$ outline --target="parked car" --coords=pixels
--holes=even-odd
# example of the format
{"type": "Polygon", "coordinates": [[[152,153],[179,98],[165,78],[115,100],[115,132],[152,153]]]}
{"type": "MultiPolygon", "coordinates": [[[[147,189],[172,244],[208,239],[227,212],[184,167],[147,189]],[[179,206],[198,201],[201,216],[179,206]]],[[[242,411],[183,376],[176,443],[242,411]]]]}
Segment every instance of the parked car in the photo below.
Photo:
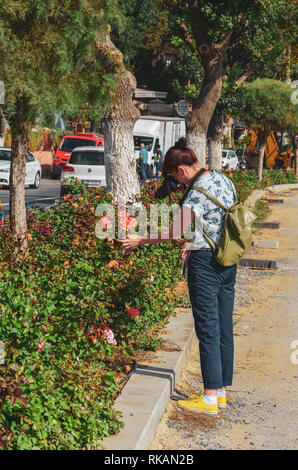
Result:
{"type": "Polygon", "coordinates": [[[102,134],[90,133],[78,132],[74,135],[67,135],[62,138],[55,152],[55,156],[53,160],[52,173],[52,178],[60,178],[62,171],[62,169],[67,162],[73,150],[78,147],[93,146],[95,147],[100,146],[104,147],[104,138],[102,134]]]}
{"type": "Polygon", "coordinates": [[[233,150],[227,150],[223,149],[222,152],[222,168],[226,168],[235,170],[239,169],[239,160],[236,154],[233,150]]]}
{"type": "Polygon", "coordinates": [[[106,176],[104,162],[104,147],[93,147],[88,146],[84,147],[80,147],[73,150],[66,165],[63,167],[60,182],[60,196],[62,196],[70,191],[72,182],[72,178],[78,179],[89,186],[106,186],[106,176]]]}
{"type": "MultiPolygon", "coordinates": [[[[33,188],[37,189],[40,185],[41,173],[41,166],[39,162],[32,153],[28,152],[26,164],[26,170],[25,185],[28,185],[33,188]]],[[[2,147],[0,150],[0,185],[5,187],[9,186],[10,173],[11,157],[11,148],[6,147],[2,147]]]]}

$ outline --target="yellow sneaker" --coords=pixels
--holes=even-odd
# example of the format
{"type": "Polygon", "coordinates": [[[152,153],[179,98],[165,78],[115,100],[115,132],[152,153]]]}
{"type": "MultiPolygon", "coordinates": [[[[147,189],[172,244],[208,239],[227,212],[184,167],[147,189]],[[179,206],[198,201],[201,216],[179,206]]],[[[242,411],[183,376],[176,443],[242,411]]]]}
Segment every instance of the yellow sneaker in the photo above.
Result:
{"type": "Polygon", "coordinates": [[[204,395],[204,394],[203,390],[202,392],[200,392],[197,394],[191,394],[188,398],[188,400],[191,400],[198,399],[204,395]]]}
{"type": "Polygon", "coordinates": [[[203,413],[214,415],[218,415],[218,407],[217,403],[211,405],[204,402],[203,399],[203,392],[200,396],[194,399],[184,400],[178,400],[178,404],[184,408],[188,410],[203,413]]]}
{"type": "Polygon", "coordinates": [[[217,397],[217,401],[219,409],[220,408],[227,408],[227,403],[226,396],[219,396],[221,397],[217,397]]]}
{"type": "MultiPolygon", "coordinates": [[[[226,396],[220,396],[222,397],[217,397],[217,400],[218,408],[223,408],[221,409],[227,408],[227,403],[226,396]]],[[[198,399],[203,396],[204,392],[200,392],[199,394],[191,394],[188,398],[188,400],[191,400],[198,399]]]]}

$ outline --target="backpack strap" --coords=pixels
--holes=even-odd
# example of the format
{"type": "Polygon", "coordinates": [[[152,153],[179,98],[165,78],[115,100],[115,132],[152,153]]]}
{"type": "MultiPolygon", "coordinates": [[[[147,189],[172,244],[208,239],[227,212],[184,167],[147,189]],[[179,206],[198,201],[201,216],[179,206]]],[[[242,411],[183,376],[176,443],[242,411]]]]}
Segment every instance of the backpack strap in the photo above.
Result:
{"type": "Polygon", "coordinates": [[[203,227],[202,232],[205,239],[209,244],[212,250],[213,251],[215,252],[217,247],[215,243],[211,237],[209,237],[209,236],[204,229],[203,227]]]}
{"type": "Polygon", "coordinates": [[[192,180],[191,181],[188,187],[184,193],[182,198],[179,203],[179,204],[182,208],[182,206],[187,197],[189,193],[202,175],[203,174],[207,171],[205,168],[201,168],[196,174],[192,180]]]}
{"type": "Polygon", "coordinates": [[[200,187],[196,186],[192,189],[199,190],[197,191],[201,192],[219,207],[226,212],[227,212],[227,208],[221,203],[210,193],[204,189],[200,187]]]}
{"type": "MultiPolygon", "coordinates": [[[[211,200],[219,207],[226,213],[227,212],[227,208],[217,200],[214,196],[204,189],[200,187],[195,186],[193,189],[197,190],[202,193],[211,200]]],[[[204,229],[203,230],[203,235],[205,239],[209,244],[212,250],[215,252],[217,247],[215,243],[212,238],[208,235],[204,229]]]]}

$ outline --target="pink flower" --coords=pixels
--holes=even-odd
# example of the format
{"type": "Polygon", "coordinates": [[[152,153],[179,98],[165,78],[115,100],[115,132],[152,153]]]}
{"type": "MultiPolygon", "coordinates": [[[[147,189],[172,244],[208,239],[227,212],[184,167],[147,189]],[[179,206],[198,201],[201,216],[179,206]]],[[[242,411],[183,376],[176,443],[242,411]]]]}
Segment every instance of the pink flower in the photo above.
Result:
{"type": "Polygon", "coordinates": [[[38,339],[39,343],[37,346],[36,344],[36,348],[41,352],[43,351],[45,344],[43,341],[39,340],[38,339]]]}
{"type": "Polygon", "coordinates": [[[152,284],[154,280],[154,276],[152,275],[151,275],[148,281],[150,285],[151,284],[152,284]]]}
{"type": "Polygon", "coordinates": [[[104,230],[108,230],[107,229],[112,227],[112,223],[108,217],[105,216],[101,218],[100,221],[103,225],[104,230]]]}
{"type": "Polygon", "coordinates": [[[134,308],[129,308],[128,311],[128,313],[131,319],[132,319],[139,315],[140,313],[138,309],[134,308]]]}
{"type": "Polygon", "coordinates": [[[112,260],[108,263],[108,267],[111,268],[118,266],[119,264],[116,260],[112,260]]]}
{"type": "Polygon", "coordinates": [[[108,238],[107,241],[107,246],[113,249],[114,247],[114,240],[112,238],[108,238]]]}
{"type": "Polygon", "coordinates": [[[134,228],[138,225],[137,221],[133,218],[131,217],[128,222],[127,226],[127,230],[133,229],[134,228]]]}
{"type": "Polygon", "coordinates": [[[137,222],[134,218],[128,215],[125,211],[121,211],[119,214],[120,224],[121,229],[124,230],[129,230],[136,227],[138,223],[137,222]]]}
{"type": "Polygon", "coordinates": [[[187,254],[187,250],[186,249],[182,249],[181,256],[182,259],[184,260],[186,258],[187,254]]]}
{"type": "Polygon", "coordinates": [[[117,343],[114,337],[114,335],[112,331],[109,328],[105,328],[104,332],[106,335],[107,342],[110,344],[117,345],[117,343]]]}

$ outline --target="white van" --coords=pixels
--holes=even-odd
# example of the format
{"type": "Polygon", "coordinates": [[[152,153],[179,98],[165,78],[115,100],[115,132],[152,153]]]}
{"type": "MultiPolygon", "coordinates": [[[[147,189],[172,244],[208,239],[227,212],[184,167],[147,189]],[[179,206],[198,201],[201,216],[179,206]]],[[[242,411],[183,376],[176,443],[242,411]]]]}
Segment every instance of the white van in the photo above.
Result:
{"type": "Polygon", "coordinates": [[[156,145],[160,145],[163,156],[172,145],[180,138],[186,136],[186,132],[185,119],[172,117],[148,116],[143,116],[138,120],[136,121],[133,132],[135,155],[136,159],[139,159],[140,147],[141,142],[143,142],[148,152],[148,166],[149,164],[148,176],[153,178],[154,166],[152,159],[156,145]]]}

